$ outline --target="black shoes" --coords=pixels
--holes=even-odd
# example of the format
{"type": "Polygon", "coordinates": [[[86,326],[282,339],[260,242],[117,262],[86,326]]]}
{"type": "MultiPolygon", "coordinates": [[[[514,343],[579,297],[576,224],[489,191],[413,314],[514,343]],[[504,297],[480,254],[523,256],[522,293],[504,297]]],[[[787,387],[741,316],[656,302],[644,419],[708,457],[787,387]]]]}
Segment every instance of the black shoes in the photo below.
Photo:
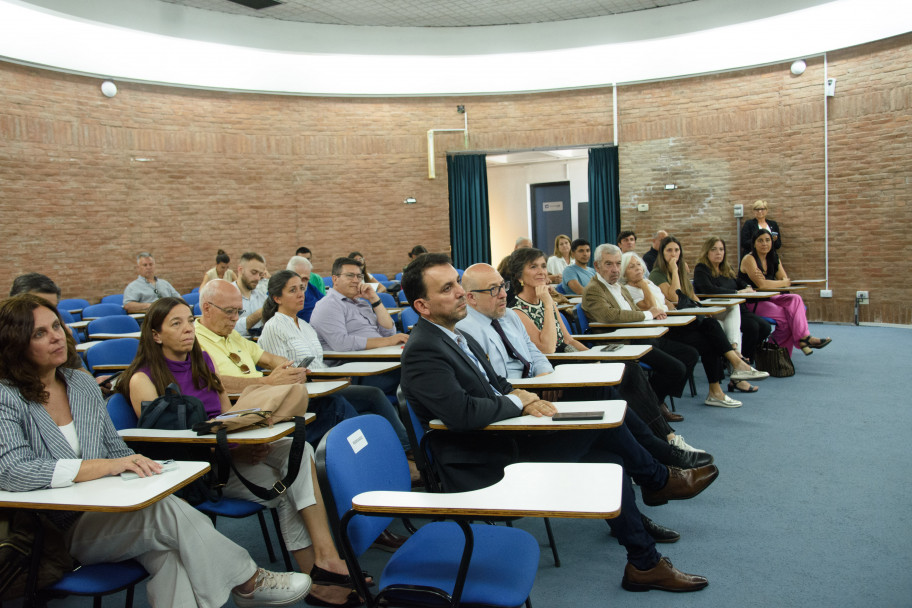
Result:
{"type": "Polygon", "coordinates": [[[667,462],[663,461],[663,464],[683,469],[692,469],[710,465],[715,461],[711,454],[704,452],[686,451],[671,445],[671,455],[665,459],[667,462]]]}

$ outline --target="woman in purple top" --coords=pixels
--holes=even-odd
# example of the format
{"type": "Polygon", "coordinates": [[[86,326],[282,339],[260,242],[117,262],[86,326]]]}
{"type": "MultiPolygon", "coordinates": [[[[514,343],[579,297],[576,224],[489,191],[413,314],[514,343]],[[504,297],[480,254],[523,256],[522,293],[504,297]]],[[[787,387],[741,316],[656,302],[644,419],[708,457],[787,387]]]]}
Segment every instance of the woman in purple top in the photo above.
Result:
{"type": "MultiPolygon", "coordinates": [[[[212,362],[196,341],[192,309],[180,298],[166,297],[156,301],[147,312],[142,328],[136,359],[124,373],[118,388],[131,403],[138,416],[142,402],[155,400],[171,382],[176,382],[182,393],[200,398],[210,417],[230,409],[230,401],[212,362]]],[[[295,482],[279,497],[269,502],[255,497],[232,473],[224,490],[226,496],[250,500],[278,509],[283,537],[289,550],[297,561],[302,572],[309,572],[314,582],[307,602],[321,606],[357,606],[362,602],[353,589],[346,565],[337,552],[330,533],[325,507],[316,480],[312,447],[307,444],[307,457],[295,482]]],[[[243,476],[261,486],[269,486],[285,476],[291,442],[288,437],[269,444],[237,446],[232,449],[232,460],[243,476]]]]}

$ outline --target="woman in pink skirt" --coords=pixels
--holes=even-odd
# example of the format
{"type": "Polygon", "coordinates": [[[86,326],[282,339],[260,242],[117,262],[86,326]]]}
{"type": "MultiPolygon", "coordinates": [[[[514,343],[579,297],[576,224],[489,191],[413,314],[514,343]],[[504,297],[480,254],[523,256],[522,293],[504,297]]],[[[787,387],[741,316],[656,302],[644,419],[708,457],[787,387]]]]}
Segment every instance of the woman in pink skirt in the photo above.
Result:
{"type": "MultiPolygon", "coordinates": [[[[805,306],[801,296],[794,294],[780,294],[757,303],[755,313],[760,316],[775,319],[776,328],[771,337],[791,354],[793,347],[798,346],[806,356],[812,354],[814,349],[821,349],[831,342],[831,338],[817,338],[810,335],[806,315],[805,306]]],[[[788,288],[791,283],[774,249],[771,233],[767,230],[762,229],[754,233],[751,252],[742,258],[739,276],[759,291],[774,288],[788,288]]]]}

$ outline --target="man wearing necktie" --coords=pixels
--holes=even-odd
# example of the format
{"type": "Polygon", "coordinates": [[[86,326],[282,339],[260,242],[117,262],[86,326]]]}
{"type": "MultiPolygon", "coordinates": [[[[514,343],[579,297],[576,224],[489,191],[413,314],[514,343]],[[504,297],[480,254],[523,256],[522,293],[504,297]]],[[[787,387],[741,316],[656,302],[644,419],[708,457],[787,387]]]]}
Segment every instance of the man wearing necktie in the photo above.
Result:
{"type": "Polygon", "coordinates": [[[410,263],[403,276],[402,287],[420,317],[402,353],[402,389],[423,425],[439,417],[450,431],[435,433],[434,456],[447,492],[480,488],[495,482],[503,475],[503,467],[511,461],[566,462],[616,462],[624,467],[621,514],[608,522],[621,544],[626,548],[628,562],[621,585],[630,590],[696,591],[708,585],[705,578],[680,572],[656,551],[654,539],[645,530],[628,474],[642,487],[644,502],[653,506],[672,500],[691,498],[709,486],[719,474],[715,465],[686,470],[663,466],[640,445],[623,423],[618,428],[544,433],[532,436],[514,432],[510,438],[492,431],[477,431],[491,423],[520,415],[549,416],[556,412],[553,404],[525,391],[516,389],[493,369],[480,345],[472,337],[458,331],[455,325],[467,315],[466,293],[447,255],[427,254],[410,263]],[[516,455],[509,446],[515,439],[516,455]]]}

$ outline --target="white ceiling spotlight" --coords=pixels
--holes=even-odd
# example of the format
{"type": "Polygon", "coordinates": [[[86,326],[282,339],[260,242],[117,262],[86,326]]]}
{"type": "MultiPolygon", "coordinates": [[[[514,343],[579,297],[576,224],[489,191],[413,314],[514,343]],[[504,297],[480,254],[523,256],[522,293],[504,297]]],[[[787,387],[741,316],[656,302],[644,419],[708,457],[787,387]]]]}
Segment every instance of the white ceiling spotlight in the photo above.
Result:
{"type": "Polygon", "coordinates": [[[113,81],[107,80],[101,84],[101,90],[104,95],[109,98],[114,97],[117,93],[117,87],[113,81]]]}
{"type": "Polygon", "coordinates": [[[793,75],[799,76],[805,72],[807,66],[804,60],[799,59],[795,61],[791,64],[790,70],[793,75]]]}

